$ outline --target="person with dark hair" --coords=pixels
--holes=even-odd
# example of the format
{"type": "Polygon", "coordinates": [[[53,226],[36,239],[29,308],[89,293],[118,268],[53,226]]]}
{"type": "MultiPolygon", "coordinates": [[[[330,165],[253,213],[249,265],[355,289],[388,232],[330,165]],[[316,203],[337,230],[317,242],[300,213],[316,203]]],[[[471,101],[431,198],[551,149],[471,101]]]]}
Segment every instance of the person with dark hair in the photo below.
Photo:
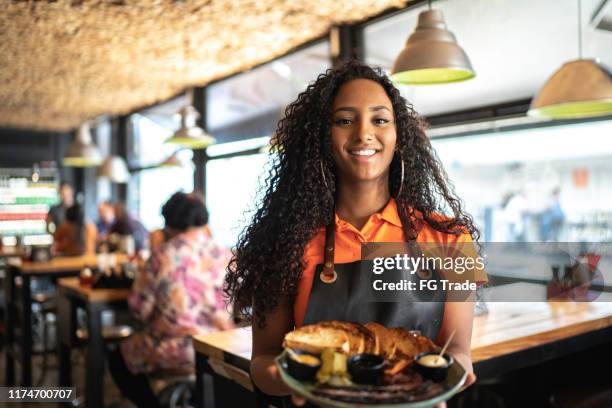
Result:
{"type": "MultiPolygon", "coordinates": [[[[177,233],[179,231],[171,226],[184,222],[181,220],[176,220],[177,207],[180,203],[184,194],[181,190],[173,194],[162,207],[161,213],[165,221],[164,228],[158,229],[151,233],[149,239],[151,252],[158,250],[162,244],[173,238],[177,233]]],[[[203,229],[211,238],[212,236],[208,227],[208,213],[205,208],[205,213],[201,214],[205,219],[203,229]]],[[[198,198],[200,196],[195,193],[190,193],[198,198]]]]}
{"type": "Polygon", "coordinates": [[[60,202],[50,208],[46,218],[48,231],[52,234],[64,223],[67,209],[71,207],[75,203],[74,194],[74,190],[70,184],[64,181],[60,183],[58,191],[59,193],[60,202]]]}
{"type": "Polygon", "coordinates": [[[191,336],[197,333],[204,333],[233,327],[231,316],[226,307],[222,290],[226,266],[231,256],[230,251],[214,243],[202,228],[208,221],[208,213],[202,199],[196,195],[179,192],[173,195],[164,206],[162,211],[167,225],[175,235],[152,254],[144,270],[138,274],[132,287],[128,302],[133,316],[143,324],[143,328],[122,343],[118,349],[109,353],[109,365],[111,373],[121,391],[139,407],[155,407],[157,403],[148,381],[147,375],[158,372],[170,372],[178,374],[188,374],[194,371],[194,353],[192,346],[191,336]]]}
{"type": "Polygon", "coordinates": [[[113,225],[115,221],[115,210],[113,204],[109,201],[106,200],[101,202],[98,207],[99,218],[96,225],[98,232],[98,238],[101,242],[107,239],[113,225]]]}
{"type": "Polygon", "coordinates": [[[75,256],[87,254],[95,254],[97,231],[94,224],[86,220],[82,206],[78,204],[75,204],[66,210],[65,220],[54,233],[54,250],[63,255],[75,256]]]}
{"type": "Polygon", "coordinates": [[[419,330],[441,345],[455,332],[448,350],[469,372],[466,386],[474,381],[470,350],[474,302],[409,302],[390,305],[383,302],[368,302],[359,298],[360,288],[356,287],[362,242],[465,243],[473,247],[472,241],[479,239],[479,231],[455,194],[424,130],[424,123],[383,72],[354,61],[322,74],[286,108],[284,117],[277,126],[275,157],[260,206],[240,237],[226,276],[225,292],[235,309],[244,317],[252,320],[253,344],[251,372],[255,384],[266,394],[287,395],[290,390],[279,378],[273,359],[282,351],[282,342],[286,333],[305,324],[334,319],[363,323],[375,321],[381,324],[419,330]]]}
{"type": "Polygon", "coordinates": [[[111,227],[109,233],[112,234],[116,234],[122,236],[132,236],[136,253],[148,247],[148,239],[149,233],[145,226],[131,215],[123,202],[117,202],[114,206],[115,221],[111,227]]]}

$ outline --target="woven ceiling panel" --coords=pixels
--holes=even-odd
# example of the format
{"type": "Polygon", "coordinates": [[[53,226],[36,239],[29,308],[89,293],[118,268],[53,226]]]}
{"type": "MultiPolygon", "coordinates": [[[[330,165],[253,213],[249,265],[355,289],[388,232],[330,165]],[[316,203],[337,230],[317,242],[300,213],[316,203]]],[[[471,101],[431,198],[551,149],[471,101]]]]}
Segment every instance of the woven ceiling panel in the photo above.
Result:
{"type": "Polygon", "coordinates": [[[84,120],[105,114],[123,114],[167,99],[189,86],[200,85],[270,60],[297,46],[324,35],[333,24],[359,21],[393,7],[404,7],[408,0],[306,0],[294,1],[260,0],[135,1],[121,0],[99,1],[16,1],[0,0],[0,126],[32,128],[61,131],[72,129],[84,120]]]}

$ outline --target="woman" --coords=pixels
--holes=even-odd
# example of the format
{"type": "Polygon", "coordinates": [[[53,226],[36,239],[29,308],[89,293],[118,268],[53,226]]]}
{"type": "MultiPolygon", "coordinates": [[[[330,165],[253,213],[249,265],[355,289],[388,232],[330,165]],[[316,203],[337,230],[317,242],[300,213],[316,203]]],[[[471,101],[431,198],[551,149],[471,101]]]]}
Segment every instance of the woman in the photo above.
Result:
{"type": "MultiPolygon", "coordinates": [[[[163,244],[173,238],[178,233],[166,223],[164,227],[153,231],[149,236],[150,251],[153,252],[157,251],[163,244]]],[[[185,194],[179,191],[171,196],[163,206],[161,213],[164,219],[167,220],[175,210],[175,205],[179,203],[184,195],[185,194]]],[[[202,227],[209,238],[213,238],[207,224],[202,227]]]]}
{"type": "Polygon", "coordinates": [[[62,255],[72,256],[91,255],[95,254],[96,241],[97,237],[97,229],[93,223],[86,221],[83,209],[79,204],[74,204],[66,210],[65,220],[54,233],[54,248],[56,252],[62,255]]]}
{"type": "MultiPolygon", "coordinates": [[[[174,230],[165,222],[164,228],[155,230],[150,234],[149,239],[151,253],[158,251],[162,246],[165,243],[177,235],[177,231],[174,230]]],[[[175,211],[176,204],[180,203],[185,194],[179,191],[171,196],[162,207],[161,213],[164,220],[168,220],[175,211]]]]}
{"type": "Polygon", "coordinates": [[[136,278],[128,301],[133,316],[143,323],[143,329],[123,342],[118,350],[110,353],[109,358],[110,370],[120,390],[138,406],[152,407],[158,405],[148,382],[147,374],[159,372],[178,374],[190,374],[194,368],[194,354],[191,335],[231,328],[231,317],[226,309],[222,291],[225,268],[230,257],[229,251],[221,247],[208,238],[202,228],[208,221],[208,214],[202,200],[197,196],[178,192],[173,197],[172,211],[164,212],[165,222],[177,234],[153,254],[146,267],[136,278]]]}
{"type": "MultiPolygon", "coordinates": [[[[463,211],[460,201],[455,195],[423,129],[423,123],[386,76],[379,71],[351,61],[344,66],[321,75],[287,109],[277,128],[278,152],[261,206],[239,241],[226,278],[226,292],[242,314],[252,318],[253,348],[251,371],[254,382],[264,393],[284,396],[290,392],[275,372],[273,359],[282,349],[282,340],[286,333],[304,324],[332,318],[360,321],[347,311],[346,304],[360,302],[349,293],[348,297],[323,296],[329,288],[356,275],[348,273],[353,262],[359,261],[361,242],[469,242],[480,237],[471,217],[463,211]],[[339,280],[328,285],[322,281],[326,272],[323,266],[331,257],[339,280]]],[[[456,330],[448,350],[469,372],[467,386],[474,381],[470,352],[473,311],[473,303],[443,302],[396,308],[387,316],[379,310],[370,310],[368,316],[381,316],[376,320],[381,324],[392,325],[399,320],[405,328],[418,328],[441,345],[456,330]]],[[[378,303],[369,303],[365,309],[377,309],[378,303]]]]}

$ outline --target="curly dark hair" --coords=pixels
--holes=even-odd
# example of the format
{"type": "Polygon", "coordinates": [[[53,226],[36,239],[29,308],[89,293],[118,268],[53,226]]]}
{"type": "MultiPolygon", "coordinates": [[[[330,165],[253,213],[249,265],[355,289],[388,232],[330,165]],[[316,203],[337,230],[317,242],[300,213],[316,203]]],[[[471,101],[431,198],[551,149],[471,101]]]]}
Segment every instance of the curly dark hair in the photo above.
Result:
{"type": "Polygon", "coordinates": [[[161,212],[164,218],[166,227],[179,231],[184,231],[191,227],[200,227],[208,223],[208,219],[209,215],[205,205],[201,197],[196,194],[188,194],[180,191],[173,194],[163,206],[161,212]]]}
{"type": "Polygon", "coordinates": [[[466,213],[425,133],[425,123],[382,71],[355,61],[351,61],[336,69],[331,69],[322,74],[286,108],[284,117],[278,123],[275,138],[276,151],[269,175],[265,180],[263,199],[250,224],[242,232],[229,265],[224,290],[235,311],[249,320],[255,317],[261,326],[265,326],[265,315],[277,307],[281,298],[286,297],[292,304],[296,295],[299,279],[303,270],[303,255],[305,247],[319,229],[334,220],[335,204],[335,173],[331,150],[332,107],[336,95],[343,84],[354,79],[368,79],[379,83],[384,89],[392,103],[397,134],[396,149],[389,176],[390,191],[397,201],[399,213],[407,240],[415,240],[424,221],[438,231],[454,234],[469,233],[476,242],[480,237],[470,215],[466,213]],[[401,173],[401,158],[405,165],[404,185],[399,196],[401,173]]]}

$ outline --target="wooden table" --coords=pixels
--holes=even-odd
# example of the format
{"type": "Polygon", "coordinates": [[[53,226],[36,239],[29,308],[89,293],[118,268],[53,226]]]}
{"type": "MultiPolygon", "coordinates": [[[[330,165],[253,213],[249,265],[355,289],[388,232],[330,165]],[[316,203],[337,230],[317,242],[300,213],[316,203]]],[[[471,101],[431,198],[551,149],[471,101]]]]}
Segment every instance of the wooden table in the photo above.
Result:
{"type": "MultiPolygon", "coordinates": [[[[472,357],[475,371],[479,379],[485,379],[525,367],[531,366],[605,343],[612,341],[612,295],[604,293],[598,302],[585,303],[565,302],[491,302],[487,304],[490,313],[475,317],[472,340],[472,357]]],[[[252,341],[250,328],[241,328],[211,334],[194,336],[194,346],[196,353],[197,396],[201,402],[204,391],[203,375],[206,364],[222,362],[224,366],[230,366],[236,369],[221,372],[244,388],[253,390],[253,386],[246,384],[243,373],[249,373],[252,341]]],[[[522,291],[546,291],[544,286],[531,283],[517,283],[504,286],[503,290],[522,291]]]]}
{"type": "Polygon", "coordinates": [[[202,335],[197,335],[193,337],[196,361],[196,392],[195,405],[199,408],[204,407],[209,408],[221,406],[219,401],[215,399],[215,395],[221,394],[227,397],[231,394],[231,400],[227,403],[233,405],[267,407],[262,400],[263,395],[257,392],[250,378],[251,343],[252,339],[250,327],[246,327],[202,335]],[[237,383],[242,387],[232,387],[232,383],[237,383]],[[232,392],[227,392],[228,387],[232,392]]]}
{"type": "Polygon", "coordinates": [[[58,300],[59,362],[59,385],[64,387],[72,386],[71,363],[71,348],[76,344],[76,311],[79,306],[87,311],[87,325],[88,333],[86,357],[86,374],[85,399],[88,407],[104,407],[104,389],[105,349],[102,331],[102,311],[107,310],[121,310],[127,308],[127,299],[130,293],[130,289],[96,289],[80,286],[78,278],[63,278],[58,281],[58,287],[59,295],[58,300]]]}
{"type": "MultiPolygon", "coordinates": [[[[72,257],[57,257],[47,262],[24,262],[19,259],[9,260],[4,283],[6,310],[6,336],[7,356],[5,368],[5,381],[7,386],[15,385],[15,359],[21,359],[21,386],[32,386],[32,339],[31,314],[32,296],[30,284],[32,278],[39,277],[50,277],[55,278],[77,275],[84,266],[97,266],[97,257],[92,255],[72,257]],[[21,338],[16,339],[15,315],[20,311],[21,321],[21,338]],[[16,282],[17,278],[21,279],[21,292],[19,297],[17,294],[17,287],[16,282]]],[[[116,262],[123,262],[128,259],[123,255],[115,255],[116,262]]]]}
{"type": "MultiPolygon", "coordinates": [[[[476,374],[483,378],[503,374],[521,368],[531,366],[612,341],[612,293],[601,293],[599,301],[582,303],[570,302],[491,302],[487,304],[490,313],[475,318],[472,339],[472,358],[476,374]]],[[[512,285],[534,286],[535,284],[523,284],[512,285]]]]}

